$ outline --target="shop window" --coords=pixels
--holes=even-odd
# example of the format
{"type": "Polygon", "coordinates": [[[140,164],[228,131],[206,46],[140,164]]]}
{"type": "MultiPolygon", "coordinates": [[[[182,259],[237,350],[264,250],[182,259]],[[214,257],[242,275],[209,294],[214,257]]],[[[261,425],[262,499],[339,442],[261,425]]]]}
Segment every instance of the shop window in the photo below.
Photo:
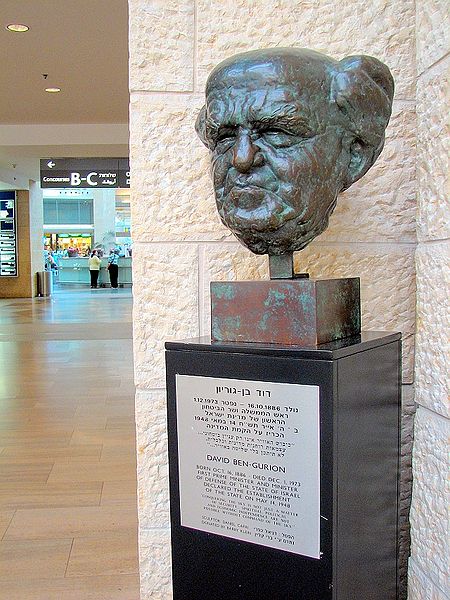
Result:
{"type": "Polygon", "coordinates": [[[44,199],[44,223],[57,223],[57,204],[56,199],[44,199]]]}
{"type": "Polygon", "coordinates": [[[58,224],[66,223],[67,224],[75,224],[80,223],[79,204],[78,199],[67,199],[58,202],[58,224]]]}
{"type": "Polygon", "coordinates": [[[92,200],[80,199],[79,202],[80,219],[79,223],[93,223],[93,204],[92,200]]]}
{"type": "Polygon", "coordinates": [[[44,223],[47,225],[74,224],[93,224],[93,200],[81,198],[44,198],[44,223]]]}

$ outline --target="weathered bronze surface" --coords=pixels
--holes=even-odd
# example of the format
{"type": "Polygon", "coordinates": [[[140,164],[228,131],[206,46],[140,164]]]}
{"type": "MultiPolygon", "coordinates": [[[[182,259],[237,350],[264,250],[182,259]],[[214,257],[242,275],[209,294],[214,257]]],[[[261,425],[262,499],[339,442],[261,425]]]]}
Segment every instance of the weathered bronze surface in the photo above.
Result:
{"type": "Polygon", "coordinates": [[[211,152],[213,181],[218,211],[223,222],[243,244],[256,254],[280,255],[302,249],[326,228],[339,193],[361,178],[373,164],[383,148],[385,130],[390,118],[394,85],[389,69],[377,59],[367,56],[351,56],[338,61],[312,50],[291,48],[270,48],[236,55],[220,63],[209,76],[206,88],[206,102],[197,119],[196,128],[201,139],[211,152]]]}
{"type": "Polygon", "coordinates": [[[211,298],[212,312],[211,335],[213,342],[250,342],[275,343],[289,345],[316,345],[347,337],[359,335],[361,330],[360,301],[360,278],[343,278],[324,280],[300,279],[263,281],[211,282],[211,298]]]}
{"type": "Polygon", "coordinates": [[[290,279],[294,277],[294,268],[293,253],[289,252],[284,254],[278,255],[269,255],[269,271],[271,279],[290,279]]]}

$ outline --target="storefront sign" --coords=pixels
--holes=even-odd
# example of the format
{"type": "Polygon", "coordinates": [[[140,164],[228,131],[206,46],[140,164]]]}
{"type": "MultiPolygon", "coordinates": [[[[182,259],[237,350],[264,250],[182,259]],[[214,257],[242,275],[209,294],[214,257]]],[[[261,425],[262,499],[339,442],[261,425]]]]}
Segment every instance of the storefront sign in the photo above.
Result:
{"type": "Polygon", "coordinates": [[[17,252],[16,217],[16,193],[13,191],[0,191],[0,277],[18,277],[17,252]]]}
{"type": "Polygon", "coordinates": [[[129,158],[61,158],[53,159],[49,158],[40,160],[41,189],[54,188],[95,188],[99,189],[118,188],[130,188],[129,158]]]}
{"type": "Polygon", "coordinates": [[[177,375],[177,408],[181,525],[235,539],[242,540],[318,559],[320,555],[320,503],[319,386],[177,375]]]}

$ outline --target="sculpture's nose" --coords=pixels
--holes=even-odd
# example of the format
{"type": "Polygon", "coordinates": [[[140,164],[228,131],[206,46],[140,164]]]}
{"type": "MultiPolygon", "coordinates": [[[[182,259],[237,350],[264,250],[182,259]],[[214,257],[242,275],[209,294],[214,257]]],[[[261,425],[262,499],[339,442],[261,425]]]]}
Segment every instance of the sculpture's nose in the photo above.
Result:
{"type": "Polygon", "coordinates": [[[240,129],[238,133],[233,151],[233,165],[239,172],[244,173],[248,172],[255,163],[255,156],[258,152],[259,148],[254,145],[248,132],[244,130],[240,129]]]}

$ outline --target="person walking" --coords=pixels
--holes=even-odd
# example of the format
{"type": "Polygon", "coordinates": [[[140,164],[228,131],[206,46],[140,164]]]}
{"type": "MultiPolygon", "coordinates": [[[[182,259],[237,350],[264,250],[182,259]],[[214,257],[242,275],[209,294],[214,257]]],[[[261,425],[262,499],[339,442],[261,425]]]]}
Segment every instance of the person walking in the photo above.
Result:
{"type": "Polygon", "coordinates": [[[107,266],[109,273],[111,288],[118,289],[118,271],[119,251],[116,249],[113,250],[112,249],[108,258],[108,266],[107,266]]]}
{"type": "Polygon", "coordinates": [[[91,254],[88,263],[89,265],[91,288],[95,290],[98,286],[98,280],[101,263],[101,261],[97,254],[97,250],[93,250],[91,254]]]}

